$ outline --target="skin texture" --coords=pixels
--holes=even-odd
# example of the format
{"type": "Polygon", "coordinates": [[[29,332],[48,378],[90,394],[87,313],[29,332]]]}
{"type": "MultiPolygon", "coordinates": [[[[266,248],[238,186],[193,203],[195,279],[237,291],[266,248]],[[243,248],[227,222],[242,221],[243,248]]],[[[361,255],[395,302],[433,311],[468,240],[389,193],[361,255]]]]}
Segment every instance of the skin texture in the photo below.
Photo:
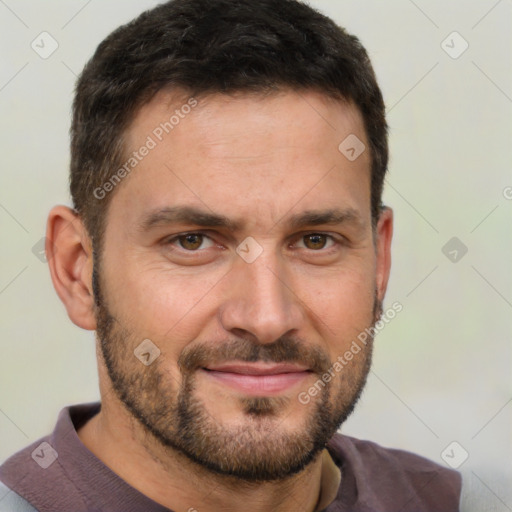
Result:
{"type": "MultiPolygon", "coordinates": [[[[73,322],[85,329],[96,329],[102,411],[78,431],[86,446],[132,486],[172,510],[313,511],[318,499],[321,464],[318,454],[355,405],[371,363],[371,342],[307,404],[300,403],[297,395],[311,387],[349,347],[358,334],[378,320],[389,276],[393,212],[385,208],[373,234],[370,213],[370,156],[367,150],[351,163],[337,148],[350,133],[367,143],[360,112],[352,104],[331,100],[317,93],[284,91],[270,96],[214,95],[198,99],[198,105],[176,125],[117,187],[109,207],[102,256],[94,262],[91,242],[77,214],[62,206],[53,209],[48,220],[48,255],[54,284],[73,322]],[[203,367],[235,361],[264,363],[289,362],[308,370],[283,391],[247,393],[226,384],[203,367]],[[186,207],[229,220],[230,225],[201,226],[198,219],[169,219],[169,209],[186,207]],[[336,210],[345,213],[343,221],[317,223],[311,214],[303,224],[292,223],[302,215],[336,210]],[[161,354],[147,367],[133,353],[148,338],[161,354]],[[261,254],[249,264],[236,249],[260,250],[261,254]],[[93,289],[93,272],[97,291],[95,304],[93,289]]],[[[155,128],[188,100],[186,95],[162,91],[138,112],[125,136],[128,153],[142,146],[155,128]]]]}

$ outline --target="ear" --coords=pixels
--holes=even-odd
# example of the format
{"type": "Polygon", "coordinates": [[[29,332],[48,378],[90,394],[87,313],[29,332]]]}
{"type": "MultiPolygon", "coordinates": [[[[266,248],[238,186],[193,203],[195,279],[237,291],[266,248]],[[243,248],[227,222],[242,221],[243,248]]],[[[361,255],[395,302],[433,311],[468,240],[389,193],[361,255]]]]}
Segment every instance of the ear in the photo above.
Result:
{"type": "Polygon", "coordinates": [[[66,308],[69,318],[78,326],[84,329],[91,330],[96,329],[96,322],[94,314],[94,298],[92,288],[92,271],[93,267],[92,248],[92,243],[80,218],[74,210],[64,206],[56,206],[50,212],[47,223],[46,242],[46,254],[54,287],[58,295],[66,308]]]}
{"type": "Polygon", "coordinates": [[[378,298],[379,301],[383,301],[386,291],[390,273],[391,263],[391,244],[393,232],[393,213],[392,209],[388,207],[384,207],[379,217],[376,229],[376,283],[378,298]]]}

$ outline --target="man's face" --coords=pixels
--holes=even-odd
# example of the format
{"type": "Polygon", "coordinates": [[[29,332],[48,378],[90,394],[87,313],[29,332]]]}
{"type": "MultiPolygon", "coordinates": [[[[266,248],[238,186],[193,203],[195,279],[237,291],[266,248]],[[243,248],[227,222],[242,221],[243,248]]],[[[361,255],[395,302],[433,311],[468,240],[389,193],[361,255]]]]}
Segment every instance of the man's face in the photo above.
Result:
{"type": "Polygon", "coordinates": [[[289,92],[266,97],[213,95],[203,99],[192,109],[181,109],[180,121],[159,142],[155,129],[185,103],[163,91],[139,111],[125,137],[128,153],[140,149],[150,137],[157,143],[117,189],[109,208],[100,265],[97,261],[98,291],[97,332],[107,370],[117,395],[148,432],[162,445],[176,449],[209,470],[251,480],[272,480],[297,472],[312,460],[351,411],[363,387],[371,360],[371,341],[340,371],[332,372],[332,365],[377,318],[383,293],[376,278],[377,258],[372,236],[370,209],[370,157],[368,149],[352,162],[337,149],[341,142],[352,133],[368,146],[360,114],[354,106],[329,100],[318,94],[289,92]],[[145,362],[161,352],[149,366],[142,363],[133,353],[144,340],[152,340],[143,351],[145,362]],[[316,383],[319,390],[306,405],[298,396],[316,383]],[[333,379],[321,386],[317,383],[330,369],[333,379]]]}

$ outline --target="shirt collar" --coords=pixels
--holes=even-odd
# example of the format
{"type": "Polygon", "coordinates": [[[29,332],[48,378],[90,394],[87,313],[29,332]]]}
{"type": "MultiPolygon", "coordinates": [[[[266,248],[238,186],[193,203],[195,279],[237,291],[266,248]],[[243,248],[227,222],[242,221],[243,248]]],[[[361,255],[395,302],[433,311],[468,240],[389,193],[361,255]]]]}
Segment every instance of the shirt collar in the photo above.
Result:
{"type": "Polygon", "coordinates": [[[315,512],[321,512],[334,501],[337,496],[341,480],[341,472],[335,463],[327,449],[324,449],[322,453],[322,468],[319,500],[316,505],[315,512]]]}
{"type": "MultiPolygon", "coordinates": [[[[68,468],[69,473],[77,477],[81,469],[85,471],[78,480],[90,481],[85,475],[91,475],[91,468],[96,466],[97,471],[92,471],[102,480],[114,480],[118,483],[112,488],[119,488],[121,494],[125,497],[129,495],[131,502],[138,501],[145,502],[141,510],[168,510],[148,498],[131,487],[108,468],[90,452],[84,446],[79,439],[75,429],[96,414],[100,408],[100,403],[83,404],[66,408],[61,412],[56,429],[52,437],[57,437],[54,441],[59,452],[71,447],[75,457],[70,455],[69,460],[74,462],[73,466],[68,468]],[[84,468],[77,467],[83,464],[77,464],[77,460],[88,461],[84,468]],[[77,458],[77,454],[81,452],[81,456],[77,458]]],[[[341,481],[341,471],[326,448],[321,452],[322,463],[319,498],[313,512],[322,512],[336,499],[341,481]]],[[[62,462],[68,462],[67,457],[61,457],[62,462]]]]}

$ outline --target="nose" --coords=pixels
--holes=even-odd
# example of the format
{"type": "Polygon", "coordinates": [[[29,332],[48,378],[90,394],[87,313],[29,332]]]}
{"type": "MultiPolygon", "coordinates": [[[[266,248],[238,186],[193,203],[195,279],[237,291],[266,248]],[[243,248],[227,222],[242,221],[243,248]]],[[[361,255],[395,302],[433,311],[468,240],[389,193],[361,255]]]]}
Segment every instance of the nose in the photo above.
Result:
{"type": "Polygon", "coordinates": [[[226,299],[220,309],[220,322],[225,330],[238,337],[250,337],[261,343],[272,343],[282,336],[294,333],[300,329],[304,320],[304,313],[302,305],[284,268],[278,257],[267,257],[262,254],[255,262],[248,263],[240,259],[235,263],[230,273],[226,299]]]}

